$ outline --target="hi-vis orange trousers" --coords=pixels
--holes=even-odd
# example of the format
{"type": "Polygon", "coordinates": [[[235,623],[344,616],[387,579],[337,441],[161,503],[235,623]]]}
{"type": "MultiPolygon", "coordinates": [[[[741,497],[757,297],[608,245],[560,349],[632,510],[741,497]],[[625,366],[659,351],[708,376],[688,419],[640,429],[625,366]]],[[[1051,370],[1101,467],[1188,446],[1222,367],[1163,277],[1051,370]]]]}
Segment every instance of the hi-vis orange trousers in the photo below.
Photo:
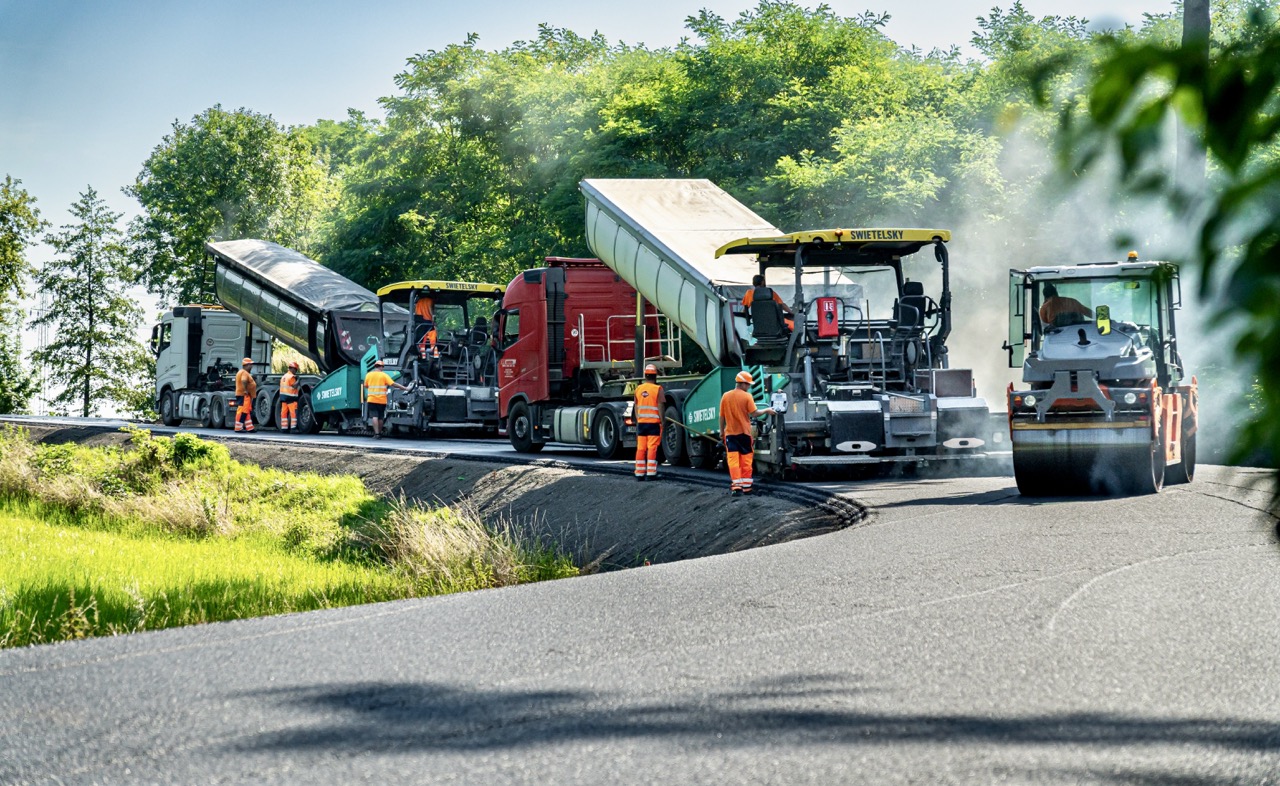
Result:
{"type": "Polygon", "coordinates": [[[635,476],[640,477],[656,477],[658,464],[657,456],[661,438],[661,423],[638,423],[637,428],[637,446],[635,464],[635,476]]]}
{"type": "Polygon", "coordinates": [[[291,400],[285,400],[281,398],[280,414],[277,426],[281,429],[293,429],[297,428],[297,419],[298,401],[296,398],[291,400]]]}
{"type": "Polygon", "coordinates": [[[242,431],[251,432],[255,430],[252,418],[253,399],[248,396],[241,396],[239,405],[237,409],[234,430],[238,432],[242,431]]]}
{"type": "Polygon", "coordinates": [[[731,490],[749,494],[753,486],[752,474],[753,464],[753,446],[751,436],[744,434],[725,436],[726,459],[731,479],[731,490]]]}

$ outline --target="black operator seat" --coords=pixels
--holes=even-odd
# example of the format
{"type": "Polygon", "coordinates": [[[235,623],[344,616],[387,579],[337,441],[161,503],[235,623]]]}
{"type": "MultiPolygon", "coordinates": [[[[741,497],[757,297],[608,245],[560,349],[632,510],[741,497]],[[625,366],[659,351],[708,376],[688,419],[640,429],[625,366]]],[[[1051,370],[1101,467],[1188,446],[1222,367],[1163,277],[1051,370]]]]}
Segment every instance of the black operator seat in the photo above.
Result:
{"type": "Polygon", "coordinates": [[[926,312],[928,299],[924,293],[924,286],[922,282],[906,281],[903,285],[902,292],[895,315],[899,329],[911,329],[923,326],[926,312]]]}
{"type": "Polygon", "coordinates": [[[785,337],[787,332],[781,307],[772,297],[772,293],[766,298],[756,297],[750,307],[750,312],[753,329],[753,336],[757,339],[768,339],[785,337]]]}

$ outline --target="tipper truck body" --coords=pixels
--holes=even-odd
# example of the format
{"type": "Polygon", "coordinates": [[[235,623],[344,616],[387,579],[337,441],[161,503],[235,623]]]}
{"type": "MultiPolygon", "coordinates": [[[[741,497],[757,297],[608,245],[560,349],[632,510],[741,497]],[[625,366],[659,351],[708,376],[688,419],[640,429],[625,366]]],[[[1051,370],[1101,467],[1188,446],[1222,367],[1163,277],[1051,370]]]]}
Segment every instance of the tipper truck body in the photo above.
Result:
{"type": "Polygon", "coordinates": [[[783,233],[707,180],[587,180],[580,187],[586,199],[587,243],[600,259],[691,338],[717,367],[690,392],[677,419],[686,433],[685,451],[694,465],[713,466],[720,458],[718,402],[739,369],[753,370],[757,402],[781,412],[762,427],[755,445],[756,460],[765,471],[781,474],[803,469],[983,459],[1000,438],[985,401],[976,395],[970,370],[949,368],[946,341],[952,324],[947,230],[882,228],[783,233]],[[908,279],[902,262],[917,252],[931,254],[941,267],[940,290],[931,298],[921,283],[908,279]],[[757,274],[786,307],[778,307],[766,292],[748,308],[741,305],[757,274]]]}
{"type": "Polygon", "coordinates": [[[1007,400],[1015,477],[1021,494],[1031,496],[1083,493],[1156,493],[1168,482],[1185,483],[1194,479],[1198,422],[1198,384],[1186,369],[1178,349],[1175,312],[1180,306],[1178,267],[1167,262],[1141,262],[1131,253],[1129,261],[1071,266],[1046,266],[1010,271],[1010,321],[1007,348],[1011,367],[1022,367],[1022,386],[1009,385],[1007,400]]]}
{"type": "MultiPolygon", "coordinates": [[[[497,319],[497,398],[509,440],[519,452],[536,452],[549,442],[594,446],[601,457],[613,459],[636,441],[630,401],[644,366],[651,364],[665,372],[681,365],[680,331],[652,307],[637,302],[636,290],[597,259],[547,258],[545,267],[524,271],[509,283],[497,319]]],[[[660,380],[667,398],[664,407],[674,416],[697,376],[663,376],[660,380]]],[[[678,428],[664,429],[664,451],[669,461],[678,462],[683,452],[683,438],[678,428]]]]}

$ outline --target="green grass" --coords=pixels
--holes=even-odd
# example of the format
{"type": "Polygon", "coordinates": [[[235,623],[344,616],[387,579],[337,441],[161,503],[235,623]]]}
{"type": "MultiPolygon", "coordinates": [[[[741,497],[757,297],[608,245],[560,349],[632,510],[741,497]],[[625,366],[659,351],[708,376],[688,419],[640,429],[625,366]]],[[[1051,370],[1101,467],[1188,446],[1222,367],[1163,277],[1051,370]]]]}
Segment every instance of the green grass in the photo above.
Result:
{"type": "Polygon", "coordinates": [[[0,646],[13,646],[138,631],[403,598],[416,594],[403,574],[387,566],[357,564],[291,553],[266,537],[193,539],[175,534],[109,531],[109,522],[83,514],[68,514],[38,502],[0,501],[0,629],[0,646]]]}
{"type": "Polygon", "coordinates": [[[375,496],[355,477],[282,472],[233,461],[224,447],[183,433],[169,439],[134,430],[127,449],[34,444],[22,430],[6,426],[0,433],[0,648],[507,585],[577,575],[579,569],[553,546],[525,541],[509,526],[490,526],[464,507],[425,507],[375,496]]]}

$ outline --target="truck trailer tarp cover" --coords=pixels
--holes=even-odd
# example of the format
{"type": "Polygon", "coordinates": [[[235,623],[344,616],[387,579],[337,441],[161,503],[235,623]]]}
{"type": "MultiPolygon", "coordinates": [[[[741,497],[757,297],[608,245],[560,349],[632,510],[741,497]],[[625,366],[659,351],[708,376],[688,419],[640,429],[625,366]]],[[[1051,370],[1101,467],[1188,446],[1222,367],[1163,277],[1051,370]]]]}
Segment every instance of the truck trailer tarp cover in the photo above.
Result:
{"type": "Polygon", "coordinates": [[[292,249],[267,241],[246,239],[206,243],[207,250],[221,260],[262,283],[268,283],[281,295],[320,314],[330,311],[346,311],[377,310],[378,298],[374,293],[315,261],[292,249]]]}

